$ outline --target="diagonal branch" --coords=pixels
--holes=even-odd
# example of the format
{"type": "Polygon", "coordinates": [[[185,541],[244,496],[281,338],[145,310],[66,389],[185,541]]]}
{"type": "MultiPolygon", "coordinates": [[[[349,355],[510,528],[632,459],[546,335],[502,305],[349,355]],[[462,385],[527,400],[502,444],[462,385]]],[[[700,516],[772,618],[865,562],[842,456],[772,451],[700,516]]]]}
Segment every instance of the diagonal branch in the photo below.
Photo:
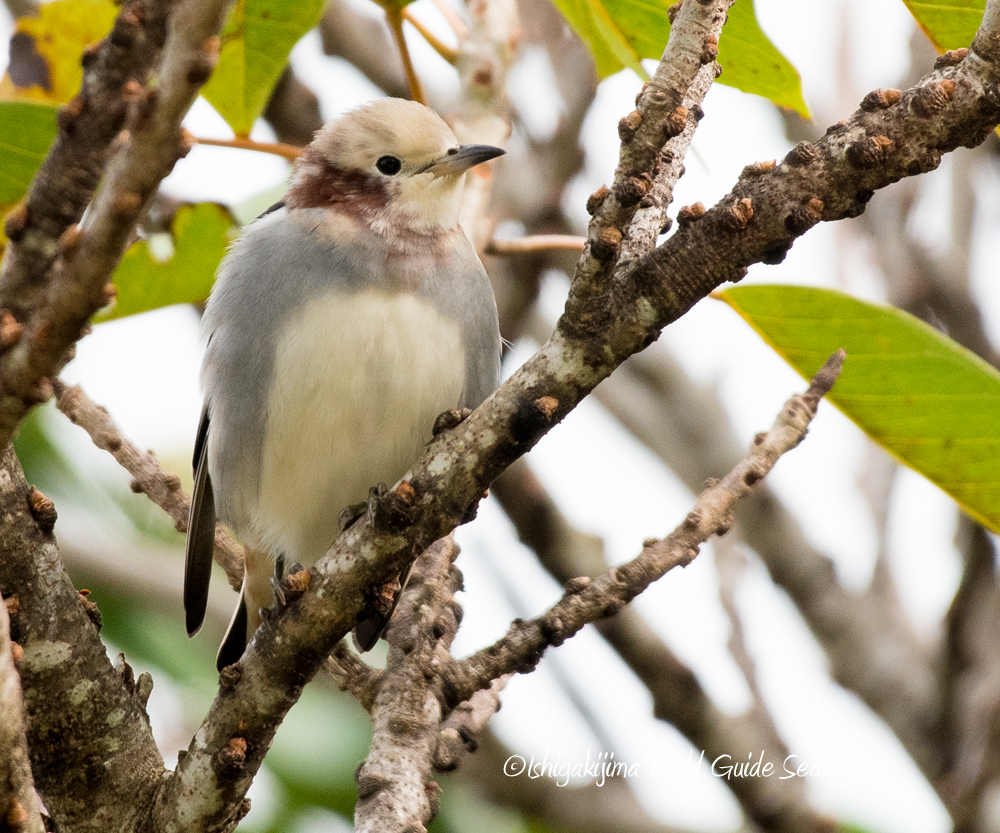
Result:
{"type": "MultiPolygon", "coordinates": [[[[745,760],[765,749],[770,757],[781,760],[788,752],[767,711],[754,709],[744,714],[729,716],[718,709],[703,689],[694,673],[672,652],[636,608],[629,606],[610,618],[594,623],[598,631],[646,687],[652,698],[654,716],[675,726],[710,762],[726,754],[733,760],[745,760]]],[[[571,526],[522,458],[504,472],[490,488],[516,526],[521,540],[534,549],[546,570],[563,584],[580,575],[596,575],[608,568],[602,541],[571,526]]],[[[794,780],[751,778],[726,781],[747,816],[770,830],[786,833],[824,829],[825,821],[809,809],[802,784],[794,780]]],[[[741,516],[763,487],[762,483],[741,507],[741,516]]]]}
{"type": "MultiPolygon", "coordinates": [[[[70,421],[84,429],[97,447],[109,452],[122,467],[132,475],[131,490],[143,494],[170,516],[179,532],[186,533],[191,499],[181,490],[179,477],[164,470],[152,452],[143,452],[121,434],[120,430],[105,409],[95,404],[79,386],[67,386],[58,378],[54,384],[57,406],[70,421]]],[[[241,548],[221,526],[216,528],[214,559],[224,570],[231,586],[238,591],[243,581],[243,557],[241,548]]]]}
{"type": "Polygon", "coordinates": [[[560,645],[587,624],[613,615],[640,593],[674,567],[687,565],[697,556],[700,545],[714,534],[724,534],[733,524],[732,512],[736,504],[749,493],[752,486],[765,476],[783,454],[801,442],[823,396],[830,390],[839,374],[846,354],[838,350],[816,375],[806,393],[792,397],[785,405],[769,432],[757,436],[750,452],[729,474],[703,492],[682,524],[664,539],[647,541],[641,553],[632,561],[609,569],[595,579],[584,578],[570,580],[562,598],[549,611],[533,620],[514,622],[501,640],[454,665],[450,681],[449,702],[460,702],[505,674],[531,671],[547,647],[560,645]]]}
{"type": "MultiPolygon", "coordinates": [[[[49,397],[51,380],[67,359],[72,345],[83,335],[89,318],[108,301],[108,281],[126,248],[136,223],[159,183],[191,147],[180,123],[217,61],[220,44],[218,36],[229,4],[227,0],[185,1],[169,8],[170,26],[155,89],[138,82],[128,84],[131,103],[128,130],[118,135],[122,147],[109,164],[98,193],[89,207],[85,223],[66,229],[57,248],[49,247],[54,259],[33,274],[33,280],[47,283],[46,292],[32,297],[32,304],[22,309],[23,329],[15,346],[0,354],[0,445],[5,445],[30,406],[49,397]]],[[[64,117],[65,130],[76,130],[77,109],[64,117]]],[[[10,307],[12,286],[5,282],[0,304],[10,307]]],[[[129,5],[119,17],[120,21],[140,14],[129,5]]],[[[62,159],[66,171],[77,171],[76,160],[62,159]]],[[[83,99],[80,116],[91,106],[83,99]]],[[[165,13],[158,5],[149,12],[165,13]]]]}
{"type": "MultiPolygon", "coordinates": [[[[10,310],[18,321],[26,324],[34,308],[44,299],[52,277],[49,270],[62,248],[63,236],[72,225],[79,222],[91,200],[125,122],[134,88],[144,88],[159,58],[167,33],[167,17],[174,3],[169,0],[131,0],[123,5],[110,34],[82,57],[84,70],[80,93],[59,111],[59,135],[33,181],[25,199],[8,216],[4,227],[10,241],[0,273],[0,309],[10,310]]],[[[0,441],[4,446],[9,436],[0,441]]]]}

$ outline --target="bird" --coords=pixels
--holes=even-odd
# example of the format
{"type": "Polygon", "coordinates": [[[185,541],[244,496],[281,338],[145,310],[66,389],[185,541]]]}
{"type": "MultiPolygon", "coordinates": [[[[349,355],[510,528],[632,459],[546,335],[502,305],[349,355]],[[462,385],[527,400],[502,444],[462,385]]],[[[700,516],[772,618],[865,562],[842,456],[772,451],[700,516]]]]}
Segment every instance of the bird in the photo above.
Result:
{"type": "MultiPolygon", "coordinates": [[[[495,295],[474,246],[458,223],[465,171],[505,152],[490,145],[460,144],[446,122],[426,105],[386,97],[353,109],[322,127],[295,162],[285,198],[246,227],[221,262],[201,322],[206,346],[201,375],[204,403],[194,449],[195,485],[189,514],[183,592],[187,632],[193,637],[204,621],[217,519],[232,529],[244,546],[245,570],[240,599],[216,660],[219,671],[237,661],[275,596],[286,563],[309,567],[322,557],[338,535],[340,510],[366,500],[375,484],[396,483],[430,440],[436,416],[452,409],[476,408],[499,384],[501,343],[495,295]]],[[[355,642],[363,652],[376,644],[391,610],[357,623],[355,642]]]]}

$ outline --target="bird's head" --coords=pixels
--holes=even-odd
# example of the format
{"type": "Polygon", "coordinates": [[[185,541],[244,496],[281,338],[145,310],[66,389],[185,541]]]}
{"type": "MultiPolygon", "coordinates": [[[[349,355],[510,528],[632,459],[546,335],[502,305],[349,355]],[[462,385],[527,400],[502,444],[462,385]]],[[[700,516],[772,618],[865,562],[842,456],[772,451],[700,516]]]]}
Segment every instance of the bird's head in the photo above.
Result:
{"type": "Polygon", "coordinates": [[[454,227],[458,221],[459,202],[466,169],[505,153],[500,148],[484,145],[460,145],[448,125],[432,110],[416,102],[390,98],[378,100],[354,109],[323,127],[297,162],[285,204],[292,208],[329,207],[368,223],[378,233],[390,234],[404,230],[420,232],[454,227]]]}

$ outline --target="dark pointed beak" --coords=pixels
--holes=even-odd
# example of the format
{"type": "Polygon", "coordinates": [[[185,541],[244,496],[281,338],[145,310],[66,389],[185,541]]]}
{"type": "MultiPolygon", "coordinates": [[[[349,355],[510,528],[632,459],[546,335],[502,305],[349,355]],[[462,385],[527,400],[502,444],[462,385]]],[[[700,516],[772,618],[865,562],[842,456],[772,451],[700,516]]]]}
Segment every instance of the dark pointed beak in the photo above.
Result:
{"type": "Polygon", "coordinates": [[[417,173],[430,172],[437,176],[457,174],[484,162],[505,154],[505,150],[497,147],[486,145],[460,145],[450,149],[446,155],[432,162],[420,169],[417,173]]]}

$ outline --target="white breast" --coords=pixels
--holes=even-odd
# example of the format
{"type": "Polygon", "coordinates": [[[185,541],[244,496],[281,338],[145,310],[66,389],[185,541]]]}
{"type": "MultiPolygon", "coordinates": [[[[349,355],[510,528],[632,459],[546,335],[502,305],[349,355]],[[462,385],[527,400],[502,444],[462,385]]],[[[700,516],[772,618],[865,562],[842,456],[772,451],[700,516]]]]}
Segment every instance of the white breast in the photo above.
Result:
{"type": "Polygon", "coordinates": [[[345,506],[365,500],[370,487],[381,481],[391,487],[414,461],[430,438],[435,416],[460,403],[465,375],[465,356],[459,327],[424,301],[412,295],[367,291],[360,293],[335,292],[310,302],[282,326],[269,398],[258,495],[250,514],[254,544],[309,567],[324,553],[338,534],[337,516],[345,506]]]}

